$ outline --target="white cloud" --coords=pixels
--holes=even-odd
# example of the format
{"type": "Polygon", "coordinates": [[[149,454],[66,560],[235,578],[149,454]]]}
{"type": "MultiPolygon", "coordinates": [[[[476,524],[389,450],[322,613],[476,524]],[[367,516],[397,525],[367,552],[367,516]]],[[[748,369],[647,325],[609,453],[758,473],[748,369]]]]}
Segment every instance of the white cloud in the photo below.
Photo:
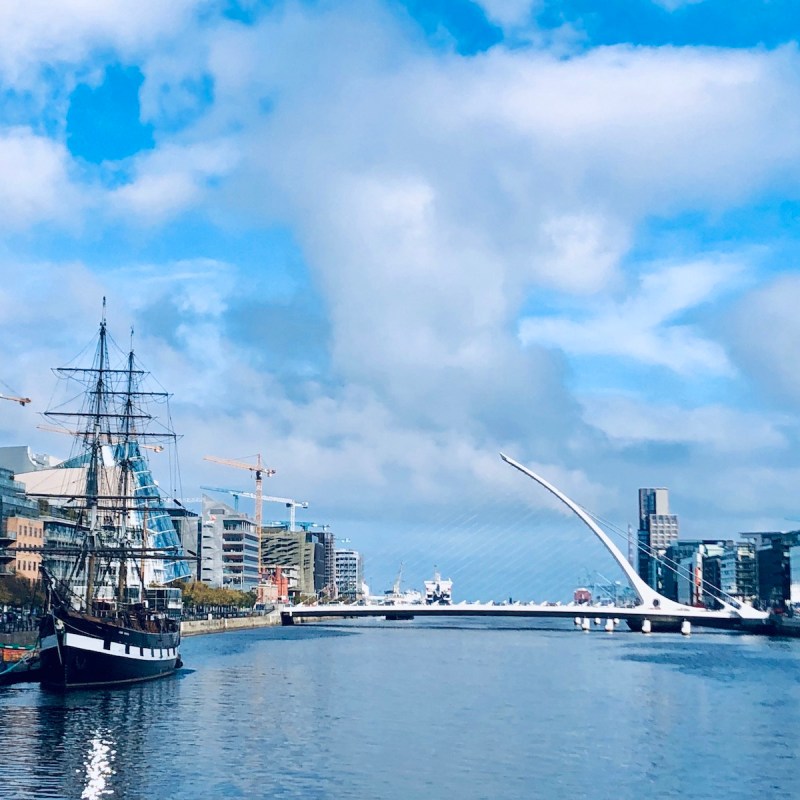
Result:
{"type": "Polygon", "coordinates": [[[116,50],[128,58],[157,43],[167,41],[185,31],[195,11],[206,4],[206,0],[175,0],[165,3],[155,0],[138,0],[134,7],[125,0],[108,0],[98,3],[88,0],[5,0],[0,6],[0,76],[5,83],[17,88],[28,89],[39,84],[41,68],[77,63],[85,59],[96,49],[116,50]]]}
{"type": "Polygon", "coordinates": [[[703,406],[696,408],[683,408],[675,404],[646,404],[631,397],[621,396],[595,395],[583,399],[584,419],[617,443],[624,445],[647,443],[671,443],[710,448],[719,453],[745,453],[766,450],[773,451],[787,447],[790,442],[783,429],[791,423],[788,418],[771,419],[757,413],[740,411],[720,405],[703,406]]]}
{"type": "Polygon", "coordinates": [[[643,276],[635,292],[619,302],[597,300],[568,316],[529,317],[521,321],[519,331],[521,342],[559,348],[571,354],[622,357],[643,363],[667,368],[683,375],[731,374],[731,366],[721,345],[705,337],[699,327],[679,322],[681,314],[715,298],[720,293],[738,283],[738,266],[727,262],[701,261],[693,263],[667,266],[643,276]]]}
{"type": "Polygon", "coordinates": [[[478,4],[483,8],[489,20],[505,27],[513,27],[527,23],[533,11],[540,7],[541,3],[537,0],[479,0],[478,4]]]}
{"type": "Polygon", "coordinates": [[[738,366],[751,377],[754,387],[771,397],[787,401],[795,408],[800,400],[800,374],[796,368],[797,354],[800,350],[800,276],[793,273],[780,276],[744,296],[731,313],[726,325],[729,347],[738,366]]]}
{"type": "MultiPolygon", "coordinates": [[[[439,378],[436,366],[457,365],[468,353],[479,353],[488,364],[529,288],[544,285],[577,292],[597,292],[620,284],[621,264],[637,223],[646,215],[698,206],[725,207],[760,191],[770,180],[789,181],[800,158],[800,146],[793,130],[800,119],[790,67],[798,61],[795,51],[732,54],[698,49],[607,47],[568,59],[499,48],[471,59],[413,54],[374,6],[354,21],[347,10],[299,13],[295,9],[251,32],[229,31],[214,44],[213,66],[219,65],[218,112],[244,109],[241,164],[228,189],[252,210],[288,222],[295,231],[331,308],[336,362],[351,378],[371,376],[423,388],[439,378]],[[274,106],[262,123],[252,117],[253,97],[274,97],[274,106]]],[[[722,349],[690,327],[634,321],[634,337],[612,310],[593,325],[619,351],[687,373],[701,368],[724,374],[730,369],[722,349]]],[[[568,320],[555,330],[543,320],[538,331],[580,348],[583,332],[568,320]]],[[[669,291],[677,293],[691,275],[676,275],[669,291]]],[[[664,323],[671,311],[657,307],[654,317],[664,323]]],[[[639,312],[635,305],[615,310],[639,312]]]]}
{"type": "Polygon", "coordinates": [[[542,283],[548,283],[557,289],[577,293],[598,291],[618,280],[620,261],[630,245],[630,233],[616,220],[583,212],[578,214],[567,214],[543,220],[541,227],[542,239],[541,260],[548,264],[547,275],[542,277],[542,283]]]}
{"type": "Polygon", "coordinates": [[[200,205],[206,193],[207,181],[225,176],[236,162],[235,152],[230,141],[219,140],[208,142],[166,145],[153,152],[147,151],[132,159],[135,166],[133,180],[111,191],[109,199],[113,208],[127,219],[133,216],[134,220],[148,224],[157,225],[162,224],[184,211],[200,205]]]}
{"type": "MultiPolygon", "coordinates": [[[[121,309],[116,318],[145,319],[158,333],[137,324],[149,365],[181,402],[192,480],[207,483],[203,453],[237,456],[260,449],[280,470],[272,492],[311,500],[320,514],[385,519],[400,528],[410,516],[454,509],[476,488],[527,504],[495,455],[501,446],[598,511],[631,507],[639,478],[665,465],[622,453],[628,445],[681,444],[689,454],[667,477],[708,516],[708,476],[730,477],[730,454],[766,470],[768,444],[785,454],[794,438],[777,421],[722,408],[642,408],[610,400],[586,413],[565,386],[563,358],[534,343],[660,365],[691,379],[735,374],[725,351],[697,321],[704,302],[718,303],[739,279],[734,263],[698,258],[643,271],[631,249],[643,221],[662,214],[723,210],[796,185],[800,155],[797,50],[725,52],[708,48],[611,47],[572,53],[498,47],[473,58],[424,51],[380,3],[281,4],[252,27],[188,19],[193,3],[147,5],[130,19],[119,4],[71,3],[46,17],[50,4],[11,4],[0,11],[0,72],[7,86],[33,85],[43,63],[72,64],[76,75],[96,70],[101,49],[144,70],[143,117],[155,125],[156,149],[128,161],[132,181],[97,200],[90,188],[85,205],[70,195],[70,164],[62,145],[25,133],[20,155],[1,160],[11,177],[4,200],[17,227],[89,207],[102,235],[115,235],[134,222],[163,228],[165,250],[171,245],[169,223],[186,210],[206,213],[209,225],[244,217],[254,229],[283,224],[301,249],[330,325],[329,374],[286,387],[259,356],[264,341],[233,339],[229,320],[243,299],[265,303],[238,274],[236,251],[222,264],[182,260],[183,252],[136,271],[77,268],[82,283],[45,298],[64,341],[46,341],[52,322],[23,325],[30,361],[15,351],[10,382],[33,395],[19,375],[72,357],[107,289],[121,309]],[[526,349],[515,336],[516,314],[542,288],[564,292],[569,314],[525,321],[526,349]],[[44,164],[31,185],[19,187],[15,166],[44,164]],[[208,72],[213,80],[209,109],[191,86],[208,72]],[[165,281],[176,289],[163,304],[165,281]]],[[[4,342],[36,285],[6,285],[4,342]]],[[[736,364],[766,352],[765,365],[791,359],[791,350],[765,341],[741,343],[736,364]]],[[[488,16],[509,27],[520,23],[529,4],[486,0],[488,16]]],[[[767,319],[791,332],[790,305],[769,317],[771,296],[753,296],[767,319]]],[[[63,288],[65,274],[52,264],[37,273],[63,288]]]]}
{"type": "Polygon", "coordinates": [[[48,138],[36,135],[28,128],[16,127],[0,131],[0,206],[3,210],[0,219],[0,231],[7,230],[23,229],[44,221],[60,223],[78,222],[83,201],[68,176],[69,158],[63,145],[48,138]]]}

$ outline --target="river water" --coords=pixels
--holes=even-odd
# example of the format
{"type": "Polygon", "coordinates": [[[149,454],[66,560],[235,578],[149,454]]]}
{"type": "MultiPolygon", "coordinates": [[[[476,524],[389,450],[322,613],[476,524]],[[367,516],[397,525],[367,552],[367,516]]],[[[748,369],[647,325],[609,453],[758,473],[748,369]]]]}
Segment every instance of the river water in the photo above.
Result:
{"type": "Polygon", "coordinates": [[[800,797],[800,642],[711,632],[691,635],[580,632],[560,623],[477,620],[452,622],[441,620],[407,622],[359,621],[256,630],[187,638],[182,647],[186,668],[173,677],[120,690],[55,694],[28,683],[0,689],[0,798],[305,798],[488,798],[626,799],[655,798],[767,798],[800,797]]]}

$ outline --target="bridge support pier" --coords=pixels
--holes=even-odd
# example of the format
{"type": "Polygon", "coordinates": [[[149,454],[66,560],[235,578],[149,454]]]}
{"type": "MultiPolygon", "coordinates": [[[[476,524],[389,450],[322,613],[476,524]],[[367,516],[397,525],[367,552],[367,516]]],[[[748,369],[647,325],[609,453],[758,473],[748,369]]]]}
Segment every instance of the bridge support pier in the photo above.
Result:
{"type": "Polygon", "coordinates": [[[691,622],[688,620],[683,620],[681,627],[681,634],[687,636],[691,634],[691,622]]]}
{"type": "Polygon", "coordinates": [[[643,634],[651,634],[651,623],[649,619],[643,619],[641,630],[643,634]]]}

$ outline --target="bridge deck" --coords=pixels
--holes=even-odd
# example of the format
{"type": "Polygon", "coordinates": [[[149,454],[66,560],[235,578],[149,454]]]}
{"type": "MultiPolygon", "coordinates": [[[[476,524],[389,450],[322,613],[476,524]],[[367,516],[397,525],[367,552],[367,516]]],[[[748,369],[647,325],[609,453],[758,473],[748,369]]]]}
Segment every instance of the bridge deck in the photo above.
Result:
{"type": "Polygon", "coordinates": [[[718,628],[742,628],[742,620],[726,611],[712,611],[684,606],[678,613],[672,609],[665,611],[655,608],[631,607],[560,605],[525,603],[504,604],[464,602],[450,605],[398,604],[394,605],[374,604],[356,605],[339,604],[286,606],[281,612],[283,624],[291,624],[296,619],[374,617],[425,617],[450,616],[537,617],[571,619],[577,617],[585,618],[618,619],[640,624],[645,618],[655,624],[659,623],[688,621],[694,625],[718,628]]]}

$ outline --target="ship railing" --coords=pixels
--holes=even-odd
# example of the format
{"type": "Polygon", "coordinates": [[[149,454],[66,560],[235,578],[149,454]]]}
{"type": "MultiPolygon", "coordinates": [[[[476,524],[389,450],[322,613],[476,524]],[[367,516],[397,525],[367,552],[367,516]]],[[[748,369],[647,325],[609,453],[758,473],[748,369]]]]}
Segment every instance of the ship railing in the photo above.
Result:
{"type": "Polygon", "coordinates": [[[7,612],[0,612],[0,633],[11,633],[33,631],[38,629],[40,614],[37,612],[23,612],[9,611],[7,612]]]}

